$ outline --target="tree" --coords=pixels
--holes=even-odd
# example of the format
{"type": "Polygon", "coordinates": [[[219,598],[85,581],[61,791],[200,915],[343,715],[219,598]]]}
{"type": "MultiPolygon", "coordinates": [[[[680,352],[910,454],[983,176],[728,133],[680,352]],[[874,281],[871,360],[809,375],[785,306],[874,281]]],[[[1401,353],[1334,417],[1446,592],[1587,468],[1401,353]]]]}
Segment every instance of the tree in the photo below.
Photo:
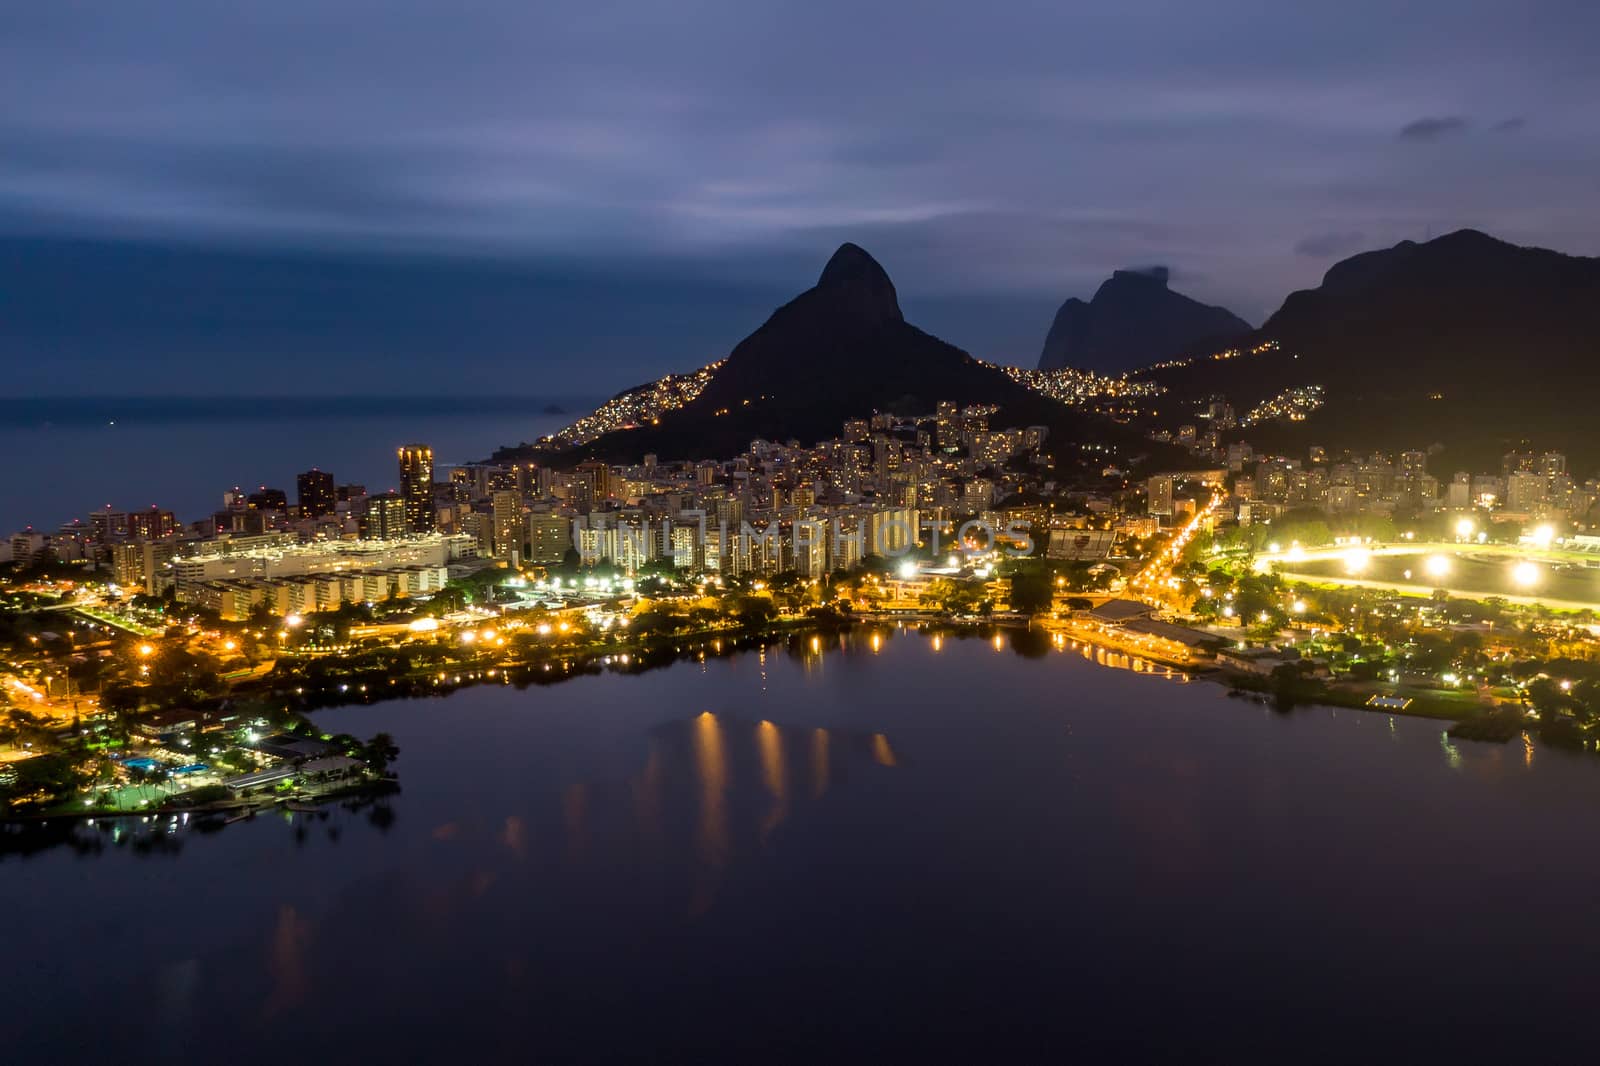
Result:
{"type": "Polygon", "coordinates": [[[1015,565],[1010,576],[1010,604],[1012,609],[1031,614],[1037,614],[1049,610],[1053,603],[1054,591],[1053,574],[1048,566],[1030,560],[1015,565]]]}
{"type": "Polygon", "coordinates": [[[400,755],[400,750],[390,734],[380,731],[370,739],[363,750],[364,761],[375,771],[381,775],[387,772],[389,765],[400,755]]]}
{"type": "Polygon", "coordinates": [[[120,681],[105,686],[101,700],[102,708],[112,713],[123,714],[137,711],[141,703],[141,689],[120,681]]]}
{"type": "Polygon", "coordinates": [[[660,603],[652,603],[634,615],[630,622],[630,632],[637,637],[643,639],[660,634],[670,633],[682,627],[684,620],[682,613],[670,604],[660,603]]]}
{"type": "Polygon", "coordinates": [[[983,613],[985,604],[992,610],[992,604],[987,599],[987,591],[983,582],[976,580],[961,580],[942,578],[934,580],[919,597],[919,602],[951,614],[968,614],[983,613]]]}
{"type": "Polygon", "coordinates": [[[771,598],[757,595],[743,595],[736,600],[733,611],[734,618],[747,630],[758,630],[770,624],[777,614],[777,607],[771,598]]]}
{"type": "Polygon", "coordinates": [[[465,590],[458,585],[452,584],[440,590],[433,595],[426,609],[426,613],[436,617],[462,610],[466,606],[467,596],[465,590]]]}
{"type": "Polygon", "coordinates": [[[1285,663],[1273,669],[1271,677],[1274,707],[1282,712],[1293,709],[1297,702],[1302,679],[1299,665],[1294,663],[1285,663]]]}
{"type": "Polygon", "coordinates": [[[94,763],[78,752],[62,752],[42,755],[12,763],[11,768],[16,778],[9,790],[12,797],[28,805],[48,807],[67,799],[94,779],[94,763]]]}
{"type": "Polygon", "coordinates": [[[214,695],[223,689],[219,674],[219,663],[209,654],[192,652],[178,644],[166,644],[149,663],[149,680],[153,686],[170,689],[180,698],[214,695]]]}

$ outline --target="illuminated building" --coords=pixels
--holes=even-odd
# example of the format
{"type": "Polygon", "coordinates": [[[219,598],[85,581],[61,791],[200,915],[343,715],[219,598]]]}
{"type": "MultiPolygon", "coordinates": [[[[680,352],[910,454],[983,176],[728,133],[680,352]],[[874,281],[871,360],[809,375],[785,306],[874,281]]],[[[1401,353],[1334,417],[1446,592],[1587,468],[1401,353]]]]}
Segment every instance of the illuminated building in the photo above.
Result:
{"type": "Polygon", "coordinates": [[[152,506],[149,510],[130,513],[127,517],[128,536],[140,540],[154,540],[174,535],[177,530],[177,522],[174,512],[152,506]]]}
{"type": "Polygon", "coordinates": [[[571,530],[571,520],[564,516],[549,512],[536,512],[527,516],[528,562],[546,565],[560,563],[573,545],[571,530]]]}
{"type": "Polygon", "coordinates": [[[495,555],[511,559],[514,565],[520,561],[523,545],[522,503],[520,494],[513,489],[501,489],[494,492],[492,498],[493,532],[493,551],[495,555]]]}
{"type": "Polygon", "coordinates": [[[115,544],[110,547],[108,557],[113,582],[124,588],[144,585],[145,564],[144,544],[131,542],[115,544]]]}
{"type": "Polygon", "coordinates": [[[1146,513],[1159,516],[1169,516],[1173,514],[1173,500],[1174,478],[1170,475],[1158,475],[1149,479],[1147,486],[1148,504],[1146,513]]]}
{"type": "Polygon", "coordinates": [[[329,473],[314,469],[297,475],[297,500],[302,517],[316,518],[335,512],[336,500],[334,477],[329,473]]]}
{"type": "Polygon", "coordinates": [[[361,524],[361,539],[374,540],[387,540],[401,537],[410,531],[408,520],[408,500],[400,494],[391,492],[367,497],[366,508],[361,524]]]}
{"type": "Polygon", "coordinates": [[[433,490],[433,454],[429,446],[414,444],[399,448],[400,497],[404,500],[404,514],[409,530],[414,533],[433,532],[435,525],[433,490]]]}
{"type": "Polygon", "coordinates": [[[600,461],[592,460],[578,464],[573,471],[574,484],[581,507],[608,498],[611,494],[611,472],[608,465],[600,461]]]}

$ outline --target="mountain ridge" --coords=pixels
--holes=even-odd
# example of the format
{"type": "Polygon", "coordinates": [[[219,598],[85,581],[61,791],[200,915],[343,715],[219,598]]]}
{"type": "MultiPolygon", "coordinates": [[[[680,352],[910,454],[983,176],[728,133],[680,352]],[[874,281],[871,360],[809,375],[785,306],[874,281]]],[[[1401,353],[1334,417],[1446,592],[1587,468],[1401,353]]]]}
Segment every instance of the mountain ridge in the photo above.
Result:
{"type": "Polygon", "coordinates": [[[1533,440],[1600,459],[1600,439],[1583,398],[1600,392],[1600,260],[1519,245],[1468,228],[1422,242],[1407,241],[1349,257],[1329,267],[1318,287],[1293,292],[1250,340],[1277,340],[1279,350],[1258,356],[1141,371],[1138,376],[1164,385],[1183,400],[1223,393],[1239,409],[1297,385],[1318,384],[1328,389],[1327,405],[1304,423],[1251,437],[1362,447],[1425,447],[1434,444],[1477,457],[1533,440]]]}
{"type": "Polygon", "coordinates": [[[1128,453],[1163,450],[1125,427],[1042,396],[985,362],[905,321],[889,273],[859,245],[846,242],[831,256],[815,284],[778,308],[719,363],[702,389],[691,399],[644,425],[610,432],[565,451],[562,462],[592,457],[627,462],[649,452],[667,459],[739,454],[756,438],[811,442],[838,437],[846,420],[878,413],[931,414],[939,401],[998,405],[993,426],[1044,425],[1059,456],[1080,461],[1074,442],[1102,441],[1122,445],[1128,453]]]}

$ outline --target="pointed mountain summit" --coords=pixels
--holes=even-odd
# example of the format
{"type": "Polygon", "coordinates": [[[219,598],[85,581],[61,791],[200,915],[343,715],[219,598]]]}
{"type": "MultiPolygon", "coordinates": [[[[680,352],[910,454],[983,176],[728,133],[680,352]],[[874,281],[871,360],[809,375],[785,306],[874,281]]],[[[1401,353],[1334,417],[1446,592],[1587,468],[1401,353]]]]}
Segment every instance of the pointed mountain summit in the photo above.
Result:
{"type": "Polygon", "coordinates": [[[1142,270],[1117,270],[1099,288],[1090,302],[1071,297],[1059,308],[1048,334],[1039,360],[1039,370],[1073,367],[1115,374],[1164,361],[1208,342],[1224,347],[1252,331],[1249,324],[1224,308],[1206,305],[1168,289],[1169,273],[1163,266],[1142,270]]]}
{"type": "Polygon", "coordinates": [[[899,307],[895,288],[887,273],[873,257],[858,245],[847,242],[839,247],[824,268],[815,288],[829,293],[863,317],[881,322],[904,320],[899,307]]]}
{"type": "Polygon", "coordinates": [[[863,248],[846,242],[831,256],[815,285],[775,311],[768,320],[736,346],[693,400],[662,415],[657,424],[609,433],[576,451],[620,462],[649,452],[676,459],[734,455],[747,449],[753,439],[816,441],[838,437],[844,421],[881,412],[930,415],[940,401],[1000,405],[992,426],[1045,425],[1056,444],[1082,440],[1125,441],[1132,450],[1148,450],[1147,442],[1113,423],[1067,407],[1030,390],[1000,370],[905,322],[889,273],[863,248]]]}

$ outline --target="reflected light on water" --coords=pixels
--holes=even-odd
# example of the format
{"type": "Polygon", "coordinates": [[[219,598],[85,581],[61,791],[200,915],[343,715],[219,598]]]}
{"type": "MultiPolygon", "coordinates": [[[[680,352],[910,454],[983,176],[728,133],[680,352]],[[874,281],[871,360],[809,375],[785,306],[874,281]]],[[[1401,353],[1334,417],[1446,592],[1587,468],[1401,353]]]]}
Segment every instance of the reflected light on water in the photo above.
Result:
{"type": "Polygon", "coordinates": [[[310,939],[310,923],[299,915],[293,905],[285,904],[279,907],[278,920],[274,930],[269,957],[269,968],[273,981],[273,987],[263,1012],[265,1016],[270,1017],[300,1004],[304,998],[306,990],[304,950],[310,939]]]}
{"type": "Polygon", "coordinates": [[[1452,741],[1447,732],[1441,730],[1440,735],[1441,746],[1444,751],[1447,765],[1453,769],[1460,769],[1462,765],[1462,756],[1460,750],[1452,741]]]}
{"type": "Polygon", "coordinates": [[[524,825],[521,818],[515,815],[506,817],[502,835],[502,839],[507,849],[520,856],[524,853],[525,839],[524,825]]]}
{"type": "Polygon", "coordinates": [[[588,802],[588,791],[585,783],[575,782],[564,790],[562,796],[562,811],[568,845],[569,859],[575,861],[580,860],[587,849],[586,817],[588,802]]]}
{"type": "Polygon", "coordinates": [[[829,748],[830,738],[827,730],[818,728],[813,731],[811,749],[811,762],[814,798],[819,798],[827,791],[830,776],[829,757],[829,748]]]}
{"type": "Polygon", "coordinates": [[[872,752],[874,760],[881,765],[891,767],[896,766],[896,758],[887,738],[883,733],[877,733],[872,736],[872,752]]]}
{"type": "Polygon", "coordinates": [[[721,725],[715,715],[708,711],[696,717],[694,725],[694,753],[700,788],[700,817],[697,832],[697,853],[702,863],[691,898],[690,909],[693,914],[702,914],[709,909],[714,899],[720,872],[727,860],[729,848],[727,818],[724,793],[728,783],[727,759],[721,725]]]}
{"type": "Polygon", "coordinates": [[[764,784],[775,800],[772,809],[761,825],[761,836],[763,840],[787,815],[787,787],[782,734],[776,725],[763,719],[757,726],[757,742],[764,784]]]}
{"type": "Polygon", "coordinates": [[[659,746],[652,745],[643,768],[632,782],[633,799],[636,818],[641,831],[645,836],[653,840],[660,836],[660,815],[661,795],[664,773],[663,757],[659,746]]]}

